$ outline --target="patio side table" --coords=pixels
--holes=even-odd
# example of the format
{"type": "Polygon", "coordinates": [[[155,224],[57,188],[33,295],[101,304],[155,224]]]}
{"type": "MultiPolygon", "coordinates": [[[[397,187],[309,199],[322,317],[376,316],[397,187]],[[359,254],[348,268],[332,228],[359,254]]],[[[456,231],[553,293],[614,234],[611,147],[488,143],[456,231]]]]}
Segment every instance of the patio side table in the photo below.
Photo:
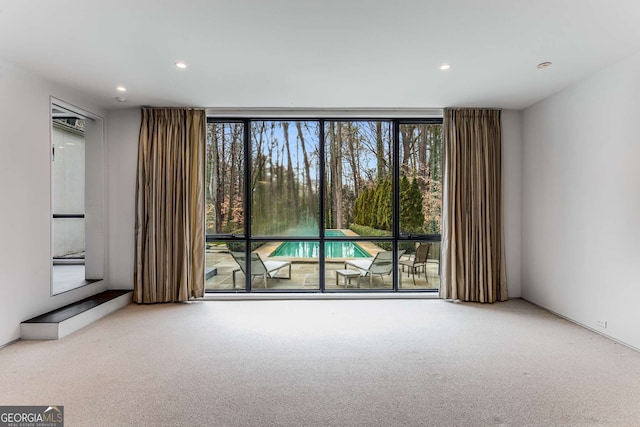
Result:
{"type": "MultiPolygon", "coordinates": [[[[341,270],[336,270],[336,286],[339,286],[339,278],[342,276],[344,279],[344,284],[345,290],[351,283],[351,279],[360,277],[360,273],[358,271],[347,269],[339,269],[341,270]]],[[[359,287],[359,283],[358,282],[357,287],[359,287]]]]}

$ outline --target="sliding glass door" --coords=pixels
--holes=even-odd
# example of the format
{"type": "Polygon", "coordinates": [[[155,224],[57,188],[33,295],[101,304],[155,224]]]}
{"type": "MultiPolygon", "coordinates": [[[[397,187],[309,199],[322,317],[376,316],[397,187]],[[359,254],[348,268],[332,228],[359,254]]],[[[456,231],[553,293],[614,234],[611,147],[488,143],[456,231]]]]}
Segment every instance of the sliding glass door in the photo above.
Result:
{"type": "Polygon", "coordinates": [[[440,165],[441,119],[403,121],[399,120],[210,120],[208,124],[206,179],[206,291],[253,292],[257,291],[338,292],[396,291],[437,289],[439,280],[439,258],[441,182],[440,165]]]}

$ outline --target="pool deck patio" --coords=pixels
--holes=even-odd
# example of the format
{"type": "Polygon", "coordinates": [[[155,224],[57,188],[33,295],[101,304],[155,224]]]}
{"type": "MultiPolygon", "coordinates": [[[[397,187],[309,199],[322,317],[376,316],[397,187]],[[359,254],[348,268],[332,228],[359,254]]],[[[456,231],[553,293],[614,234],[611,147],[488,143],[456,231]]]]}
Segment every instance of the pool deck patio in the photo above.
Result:
{"type": "MultiPolygon", "coordinates": [[[[317,258],[303,258],[280,256],[275,257],[269,256],[281,245],[282,241],[264,242],[261,247],[254,251],[264,260],[287,261],[291,262],[291,278],[286,278],[287,269],[277,272],[276,277],[268,279],[268,287],[265,288],[264,280],[258,277],[253,278],[252,287],[255,291],[284,290],[291,290],[308,291],[319,290],[319,264],[317,258]]],[[[206,266],[217,268],[217,274],[206,280],[205,289],[213,291],[239,291],[244,289],[245,277],[238,265],[229,254],[225,245],[221,247],[208,249],[206,253],[206,266]],[[236,279],[235,288],[233,283],[234,270],[236,279]]],[[[345,261],[355,258],[325,258],[325,290],[339,290],[343,289],[368,291],[369,287],[369,280],[362,278],[353,278],[345,282],[344,277],[338,277],[336,271],[345,269],[345,261]]],[[[424,271],[417,272],[415,276],[399,270],[399,285],[401,289],[423,290],[428,289],[438,289],[440,280],[439,275],[439,260],[430,260],[426,267],[426,277],[424,271]]],[[[372,289],[392,289],[392,276],[374,276],[372,289]]],[[[374,244],[375,238],[370,241],[357,241],[359,246],[373,257],[384,249],[374,244]]],[[[340,229],[345,237],[361,237],[350,229],[340,229]]]]}
{"type": "MultiPolygon", "coordinates": [[[[285,278],[288,271],[284,269],[273,278],[268,279],[268,288],[265,288],[263,279],[256,277],[252,283],[252,289],[259,291],[280,290],[293,290],[308,291],[319,290],[319,266],[317,260],[311,261],[307,260],[303,262],[291,261],[291,279],[285,278]]],[[[234,260],[228,253],[218,252],[215,256],[215,263],[212,258],[214,254],[207,254],[207,265],[217,269],[217,274],[206,280],[205,285],[205,290],[236,291],[244,289],[245,277],[234,260]],[[233,277],[234,270],[236,278],[236,287],[234,290],[233,277]]],[[[335,271],[345,269],[344,260],[325,262],[325,290],[339,290],[343,289],[368,291],[369,287],[369,280],[364,278],[348,280],[345,288],[343,276],[338,279],[335,271]]],[[[430,289],[439,289],[439,266],[436,260],[428,264],[426,269],[428,282],[425,278],[424,272],[416,273],[414,283],[414,277],[406,272],[399,271],[400,275],[400,288],[417,290],[430,289]]],[[[374,276],[372,289],[392,289],[391,275],[382,277],[374,276]]]]}

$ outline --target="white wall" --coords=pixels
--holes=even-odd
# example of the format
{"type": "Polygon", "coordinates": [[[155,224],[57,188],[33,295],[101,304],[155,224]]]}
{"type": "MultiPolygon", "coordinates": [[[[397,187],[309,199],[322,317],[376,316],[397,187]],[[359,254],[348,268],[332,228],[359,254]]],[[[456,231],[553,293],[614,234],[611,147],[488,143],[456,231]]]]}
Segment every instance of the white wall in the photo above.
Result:
{"type": "Polygon", "coordinates": [[[109,265],[108,277],[112,288],[123,289],[133,289],[134,253],[135,197],[138,139],[140,128],[141,114],[140,109],[117,110],[109,113],[107,132],[109,136],[107,155],[107,170],[108,196],[107,200],[108,212],[109,247],[108,251],[109,265]]]}
{"type": "Polygon", "coordinates": [[[640,54],[637,54],[523,111],[523,160],[522,270],[522,294],[524,298],[557,313],[640,349],[640,277],[638,265],[640,251],[640,54]],[[597,327],[597,320],[607,320],[607,329],[597,327]]]}
{"type": "Polygon", "coordinates": [[[502,110],[502,136],[503,204],[505,236],[505,257],[508,293],[509,298],[516,298],[521,296],[521,224],[522,202],[521,196],[522,186],[522,112],[508,110],[502,110]]]}
{"type": "Polygon", "coordinates": [[[108,285],[103,281],[52,297],[50,293],[51,251],[51,228],[50,96],[54,96],[104,117],[106,112],[88,103],[78,94],[59,87],[0,58],[0,182],[2,198],[0,215],[0,346],[18,338],[20,322],[100,291],[108,285]]]}

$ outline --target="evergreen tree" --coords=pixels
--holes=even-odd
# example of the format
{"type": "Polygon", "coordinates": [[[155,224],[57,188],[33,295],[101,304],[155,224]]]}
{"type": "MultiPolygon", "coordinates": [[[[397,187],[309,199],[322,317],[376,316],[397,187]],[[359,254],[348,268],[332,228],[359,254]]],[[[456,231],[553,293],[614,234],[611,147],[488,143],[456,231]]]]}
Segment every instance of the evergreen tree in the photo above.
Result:
{"type": "Polygon", "coordinates": [[[415,179],[410,183],[407,177],[403,176],[400,187],[400,201],[401,205],[400,218],[400,227],[403,232],[414,233],[419,233],[424,231],[423,229],[425,218],[422,209],[423,197],[416,179],[415,179]]]}

